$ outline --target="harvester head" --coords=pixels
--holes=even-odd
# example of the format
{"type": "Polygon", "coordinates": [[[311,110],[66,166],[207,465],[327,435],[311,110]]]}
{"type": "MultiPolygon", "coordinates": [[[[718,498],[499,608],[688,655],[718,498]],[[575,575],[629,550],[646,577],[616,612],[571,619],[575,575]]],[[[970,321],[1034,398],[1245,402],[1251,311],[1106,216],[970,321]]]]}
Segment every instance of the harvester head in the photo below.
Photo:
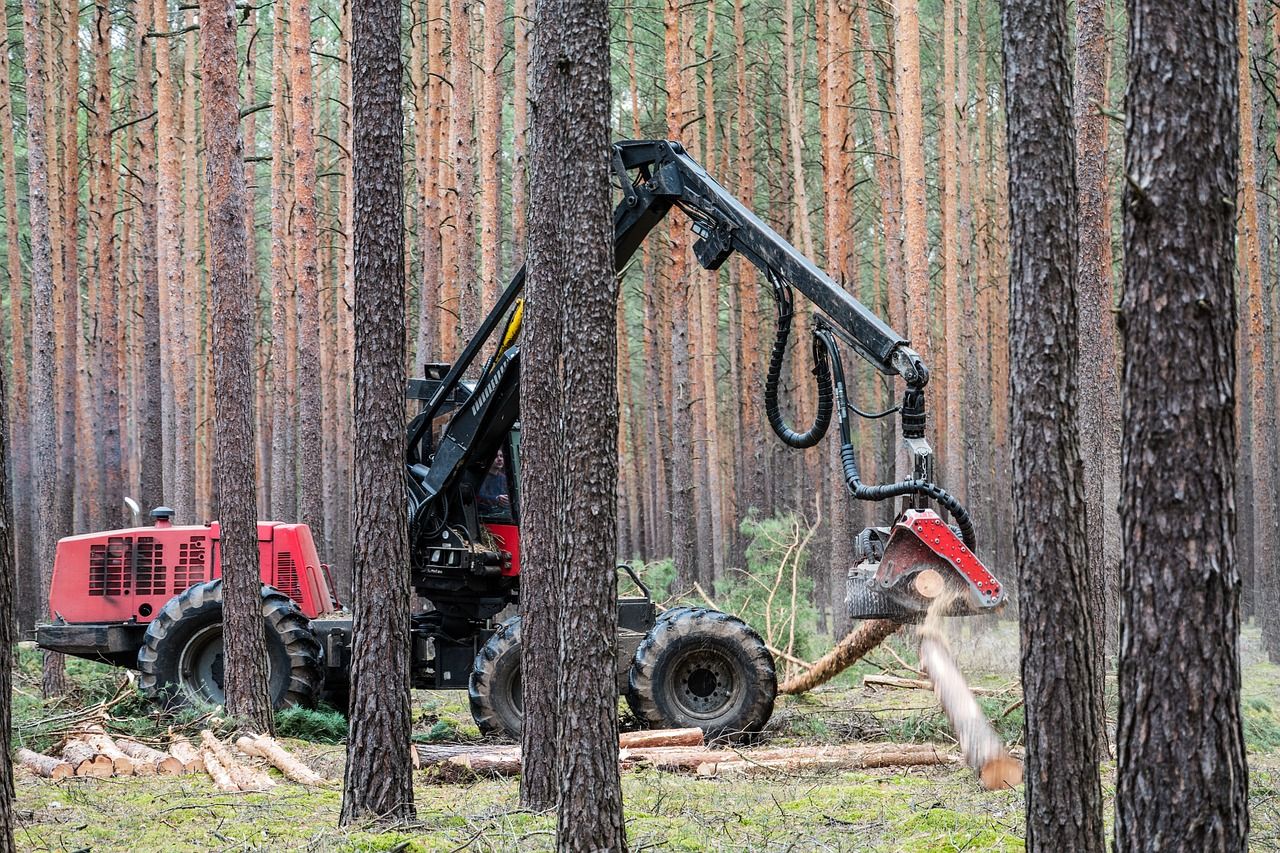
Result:
{"type": "Polygon", "coordinates": [[[944,597],[948,600],[946,615],[972,615],[999,611],[1007,598],[1003,586],[964,543],[956,532],[931,509],[908,509],[902,513],[890,528],[868,528],[858,536],[855,549],[856,564],[848,576],[847,603],[850,619],[889,619],[905,623],[921,621],[933,603],[944,597]]]}

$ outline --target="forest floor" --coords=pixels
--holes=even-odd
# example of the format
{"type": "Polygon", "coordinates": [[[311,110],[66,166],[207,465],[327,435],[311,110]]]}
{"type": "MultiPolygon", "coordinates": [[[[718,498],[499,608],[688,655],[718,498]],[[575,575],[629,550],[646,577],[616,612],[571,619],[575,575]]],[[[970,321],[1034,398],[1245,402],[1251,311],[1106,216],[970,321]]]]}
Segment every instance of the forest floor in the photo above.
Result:
{"type": "MultiPolygon", "coordinates": [[[[310,789],[286,783],[265,794],[218,794],[206,776],[47,780],[17,771],[18,849],[55,851],[196,850],[225,851],[489,851],[552,849],[556,816],[521,811],[516,779],[483,779],[464,784],[439,784],[419,772],[415,789],[418,822],[391,831],[337,827],[344,748],[339,742],[341,728],[320,714],[283,719],[284,743],[314,768],[335,781],[325,788],[310,789]]],[[[647,769],[623,772],[623,788],[631,850],[810,850],[957,851],[1022,849],[1023,791],[982,792],[970,770],[955,766],[846,772],[784,773],[750,777],[698,778],[647,769]]],[[[914,656],[904,642],[895,640],[897,656],[883,648],[829,686],[806,696],[781,698],[765,739],[772,745],[827,744],[861,741],[912,741],[954,745],[929,691],[864,688],[862,676],[883,671],[909,676],[914,656]]],[[[1255,634],[1244,641],[1246,736],[1250,751],[1252,850],[1280,850],[1280,668],[1263,663],[1255,634]]],[[[25,650],[15,692],[15,740],[35,748],[48,748],[72,709],[115,697],[110,726],[143,734],[161,724],[208,725],[198,720],[157,721],[121,687],[122,672],[81,662],[72,665],[78,696],[55,706],[34,699],[36,653],[25,650]]],[[[1018,704],[1016,628],[1004,623],[993,630],[954,639],[958,658],[999,732],[1017,748],[1023,718],[1018,704]]],[[[434,743],[479,740],[462,692],[414,692],[415,739],[434,743]]],[[[1106,762],[1103,776],[1110,826],[1115,763],[1106,762]]]]}

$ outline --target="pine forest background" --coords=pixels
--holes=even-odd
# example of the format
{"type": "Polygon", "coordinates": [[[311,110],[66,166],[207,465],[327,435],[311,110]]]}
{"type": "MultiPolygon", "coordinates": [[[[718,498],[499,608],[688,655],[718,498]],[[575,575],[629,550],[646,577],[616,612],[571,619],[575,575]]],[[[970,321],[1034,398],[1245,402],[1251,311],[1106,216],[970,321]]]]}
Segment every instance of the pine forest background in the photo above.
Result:
{"type": "MultiPolygon", "coordinates": [[[[975,511],[985,559],[1005,580],[1013,580],[1007,341],[1007,206],[998,4],[993,2],[844,0],[616,0],[612,7],[615,137],[676,138],[719,180],[915,344],[932,369],[930,419],[941,482],[975,511]]],[[[24,0],[52,4],[41,31],[25,25],[22,6],[9,2],[0,81],[4,204],[3,289],[22,625],[28,628],[42,611],[32,533],[38,492],[54,489],[53,525],[59,535],[128,523],[122,496],[173,507],[181,523],[217,518],[211,463],[212,390],[196,5],[164,0],[24,0]],[[28,197],[33,176],[48,190],[53,281],[33,281],[28,197]],[[56,422],[59,468],[55,483],[32,482],[30,435],[43,418],[56,422]],[[45,75],[45,104],[33,115],[25,85],[37,64],[45,75]]],[[[852,536],[867,523],[888,523],[843,495],[832,442],[800,454],[782,447],[766,425],[761,390],[775,325],[768,285],[740,258],[711,275],[693,261],[688,223],[675,213],[625,272],[619,313],[620,457],[619,556],[666,565],[672,589],[730,593],[757,552],[799,574],[820,631],[839,631],[852,536]]],[[[243,122],[253,248],[250,273],[258,294],[255,361],[259,517],[309,522],[342,590],[349,586],[352,291],[349,1],[249,2],[239,6],[243,122]]],[[[408,0],[403,7],[406,201],[410,376],[456,355],[521,261],[524,227],[530,1],[408,0]]],[[[1076,102],[1081,198],[1081,427],[1092,520],[1092,557],[1109,580],[1096,594],[1115,626],[1114,594],[1119,456],[1115,283],[1119,274],[1124,12],[1098,0],[1081,0],[1078,12],[1076,102]]],[[[1273,319],[1276,308],[1277,13],[1265,0],[1244,1],[1240,281],[1242,366],[1240,519],[1246,615],[1260,615],[1272,655],[1280,654],[1276,553],[1277,455],[1273,319]]],[[[857,442],[868,481],[894,478],[897,437],[889,420],[861,422],[857,442]]],[[[814,405],[806,319],[783,377],[789,416],[806,422],[814,405]]],[[[853,401],[866,411],[889,408],[891,384],[850,362],[853,401]]]]}

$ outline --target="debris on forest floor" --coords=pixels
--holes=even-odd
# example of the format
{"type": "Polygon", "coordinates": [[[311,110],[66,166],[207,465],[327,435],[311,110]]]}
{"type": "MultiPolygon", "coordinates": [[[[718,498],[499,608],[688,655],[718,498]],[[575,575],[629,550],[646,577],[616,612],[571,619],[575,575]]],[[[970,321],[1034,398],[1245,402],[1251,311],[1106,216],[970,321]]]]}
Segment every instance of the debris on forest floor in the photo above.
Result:
{"type": "MultiPolygon", "coordinates": [[[[649,768],[704,777],[730,774],[767,773],[791,773],[950,764],[959,762],[959,757],[932,745],[887,743],[745,749],[717,748],[703,745],[700,729],[686,729],[628,733],[620,737],[619,762],[622,769],[649,768]]],[[[521,750],[519,745],[417,745],[417,753],[421,766],[430,770],[437,781],[449,782],[468,776],[516,776],[521,770],[521,750]]]]}

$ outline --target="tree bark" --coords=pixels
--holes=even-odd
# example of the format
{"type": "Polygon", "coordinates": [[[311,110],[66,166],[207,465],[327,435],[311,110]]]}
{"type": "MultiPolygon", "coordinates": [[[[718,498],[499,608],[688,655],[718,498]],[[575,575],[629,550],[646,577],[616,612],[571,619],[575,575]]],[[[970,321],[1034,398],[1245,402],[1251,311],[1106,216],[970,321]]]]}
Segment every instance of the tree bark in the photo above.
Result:
{"type": "Polygon", "coordinates": [[[412,764],[406,748],[412,725],[409,692],[410,601],[406,510],[403,489],[405,346],[403,180],[401,166],[403,123],[401,100],[400,3],[393,0],[359,0],[353,4],[352,79],[355,296],[354,437],[354,581],[351,708],[341,821],[345,825],[370,817],[393,822],[414,818],[412,764]]]}
{"type": "Polygon", "coordinates": [[[214,425],[214,471],[219,502],[220,540],[224,603],[223,619],[225,687],[228,713],[261,730],[273,731],[273,715],[268,689],[267,656],[260,590],[256,502],[253,353],[254,301],[248,282],[248,238],[244,221],[246,189],[241,126],[234,0],[201,0],[201,72],[206,168],[209,281],[212,295],[215,402],[214,425]]]}
{"type": "Polygon", "coordinates": [[[1148,0],[1129,0],[1129,20],[1124,253],[1121,524],[1125,547],[1121,572],[1123,625],[1120,645],[1116,850],[1125,851],[1167,847],[1225,851],[1246,850],[1248,833],[1247,774],[1240,707],[1239,580],[1234,543],[1235,422],[1234,401],[1236,311],[1233,294],[1239,107],[1236,8],[1226,0],[1174,7],[1148,0]]]}
{"type": "MultiPolygon", "coordinates": [[[[1107,545],[1107,531],[1119,524],[1114,505],[1107,506],[1105,486],[1117,477],[1119,464],[1117,356],[1114,330],[1110,209],[1107,176],[1107,118],[1103,113],[1107,96],[1107,49],[1104,0],[1081,0],[1076,7],[1075,147],[1077,170],[1076,212],[1079,232],[1078,289],[1077,381],[1080,391],[1078,411],[1088,529],[1088,557],[1095,576],[1089,599],[1094,612],[1094,648],[1098,673],[1105,674],[1108,645],[1114,645],[1118,620],[1112,596],[1119,557],[1107,545]]],[[[1098,734],[1103,758],[1109,757],[1105,724],[1098,734]]],[[[1100,726],[1104,718],[1102,690],[1095,693],[1100,726]]]]}
{"type": "Polygon", "coordinates": [[[921,98],[920,47],[918,8],[917,0],[902,0],[894,5],[894,65],[896,89],[900,102],[898,126],[902,204],[903,249],[907,308],[907,331],[913,347],[927,364],[931,363],[930,294],[928,262],[923,122],[921,98]]]}
{"type": "Polygon", "coordinates": [[[451,45],[450,74],[452,86],[449,158],[453,165],[456,192],[454,201],[453,240],[456,263],[451,290],[455,297],[444,309],[453,314],[452,325],[461,328],[464,341],[474,330],[480,322],[480,296],[475,257],[476,249],[475,216],[475,150],[474,92],[471,53],[471,0],[449,0],[451,17],[451,45]]]}
{"type": "MultiPolygon", "coordinates": [[[[20,237],[15,136],[15,144],[0,145],[0,166],[4,172],[5,215],[7,246],[6,268],[10,310],[10,353],[12,370],[9,374],[9,386],[12,392],[6,399],[9,439],[13,510],[13,571],[15,616],[21,629],[30,629],[43,609],[39,604],[40,586],[39,571],[33,558],[33,507],[28,380],[29,370],[27,355],[28,338],[20,237]]],[[[8,38],[0,46],[0,129],[9,134],[16,134],[12,104],[8,38]]]]}
{"type": "Polygon", "coordinates": [[[560,599],[555,625],[546,620],[556,609],[534,606],[531,621],[539,630],[525,634],[526,651],[543,641],[559,653],[524,681],[526,698],[538,688],[556,690],[555,712],[539,717],[544,738],[555,720],[556,741],[536,743],[526,715],[525,754],[555,764],[559,809],[556,844],[561,851],[626,850],[617,755],[617,696],[613,677],[617,630],[616,573],[599,570],[616,559],[616,506],[618,411],[616,372],[616,311],[618,288],[614,270],[611,174],[609,12],[606,0],[543,0],[538,6],[531,53],[530,203],[527,294],[528,340],[521,402],[527,437],[529,479],[546,479],[539,488],[525,491],[524,558],[537,574],[522,579],[522,602],[560,599]],[[552,454],[564,435],[575,435],[574,443],[552,454]],[[577,190],[569,197],[561,189],[571,181],[577,190]]]}
{"type": "MultiPolygon", "coordinates": [[[[15,655],[10,652],[16,647],[14,600],[17,572],[11,519],[12,499],[10,480],[0,475],[0,649],[5,650],[0,656],[0,735],[8,746],[12,737],[12,673],[15,655]]],[[[13,771],[7,747],[0,755],[0,853],[13,853],[15,829],[13,771]]],[[[0,472],[8,469],[8,432],[6,407],[0,404],[0,472]]],[[[0,370],[0,399],[7,399],[4,371],[0,370]]],[[[9,81],[7,77],[0,79],[0,85],[7,89],[9,81]]],[[[7,36],[0,48],[8,52],[7,36]]],[[[11,226],[16,228],[16,219],[10,219],[11,226]]]]}
{"type": "Polygon", "coordinates": [[[1076,371],[1076,198],[1071,76],[1066,1],[1006,0],[1002,3],[1003,45],[1008,122],[1011,271],[1009,363],[1019,366],[1011,375],[1012,448],[1018,474],[1014,482],[1015,543],[1018,570],[1023,682],[1027,725],[1026,794],[1027,844],[1029,850],[1104,850],[1102,799],[1098,765],[1102,681],[1096,651],[1091,595],[1095,578],[1088,556],[1087,523],[1078,435],[1076,371]]]}
{"type": "Polygon", "coordinates": [[[479,144],[481,201],[480,206],[482,313],[491,309],[502,289],[501,273],[502,217],[502,179],[500,165],[502,134],[502,103],[504,87],[499,65],[504,51],[504,36],[505,0],[483,0],[484,12],[479,144]]]}
{"type": "MultiPolygon", "coordinates": [[[[35,483],[50,484],[56,481],[59,471],[55,406],[56,357],[54,323],[52,246],[50,236],[49,175],[48,142],[45,121],[29,118],[45,116],[47,78],[44,52],[40,45],[42,16],[48,13],[39,0],[23,0],[28,123],[27,128],[28,202],[31,254],[32,343],[30,397],[31,401],[32,473],[35,483]]],[[[37,488],[33,519],[35,543],[34,556],[41,571],[40,616],[44,616],[59,532],[53,488],[37,488]]],[[[67,687],[62,655],[45,654],[41,689],[46,697],[63,695],[67,687]]]]}
{"type": "MultiPolygon", "coordinates": [[[[289,58],[293,155],[294,203],[292,212],[298,348],[297,358],[308,374],[320,364],[319,318],[320,314],[317,250],[316,159],[314,104],[311,58],[311,4],[306,0],[290,0],[289,58]]],[[[293,463],[302,466],[298,476],[298,520],[310,526],[318,543],[324,543],[324,522],[322,481],[308,468],[322,458],[322,424],[321,395],[312,387],[298,394],[298,421],[293,463]]]]}
{"type": "Polygon", "coordinates": [[[289,371],[288,330],[292,299],[290,276],[288,176],[288,80],[287,19],[281,6],[273,11],[272,120],[270,205],[271,209],[271,238],[270,261],[272,302],[271,315],[271,419],[272,423],[270,515],[275,518],[296,518],[295,464],[289,457],[292,422],[288,392],[294,378],[289,371]]]}

